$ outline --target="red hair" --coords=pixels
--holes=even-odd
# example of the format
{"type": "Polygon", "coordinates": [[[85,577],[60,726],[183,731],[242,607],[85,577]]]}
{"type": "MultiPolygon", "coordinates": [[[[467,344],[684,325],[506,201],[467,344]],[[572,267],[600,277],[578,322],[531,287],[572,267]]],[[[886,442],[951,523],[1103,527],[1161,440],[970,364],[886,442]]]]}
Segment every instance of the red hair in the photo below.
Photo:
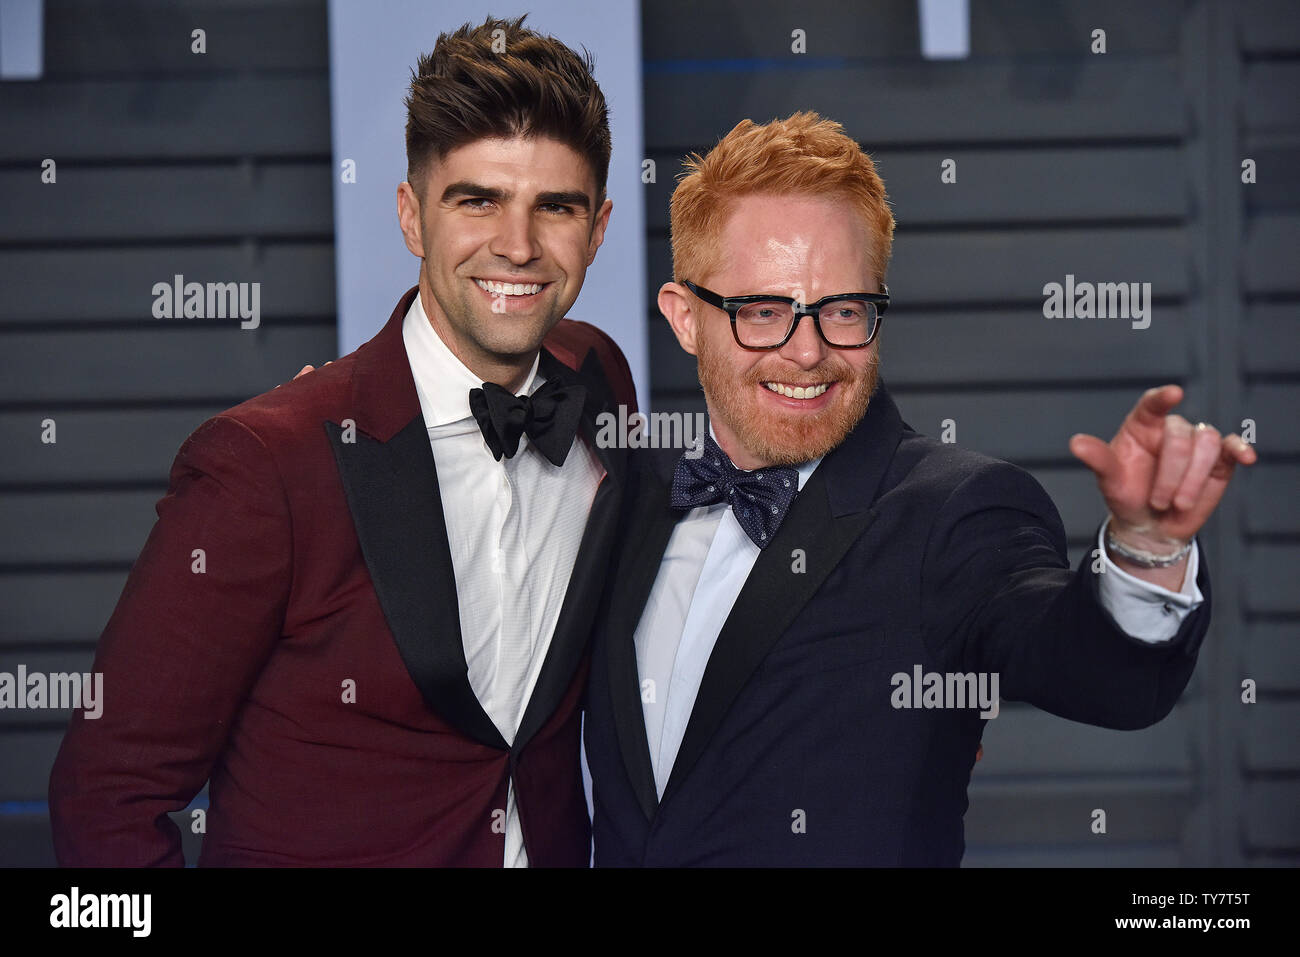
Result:
{"type": "Polygon", "coordinates": [[[873,241],[868,258],[877,277],[883,283],[891,252],[895,224],[883,183],[870,157],[844,132],[842,125],[812,112],[798,112],[787,118],[760,126],[747,119],[736,125],[705,157],[691,153],[671,199],[670,215],[674,278],[701,282],[721,267],[720,238],[733,199],[750,194],[839,195],[859,211],[873,241]]]}

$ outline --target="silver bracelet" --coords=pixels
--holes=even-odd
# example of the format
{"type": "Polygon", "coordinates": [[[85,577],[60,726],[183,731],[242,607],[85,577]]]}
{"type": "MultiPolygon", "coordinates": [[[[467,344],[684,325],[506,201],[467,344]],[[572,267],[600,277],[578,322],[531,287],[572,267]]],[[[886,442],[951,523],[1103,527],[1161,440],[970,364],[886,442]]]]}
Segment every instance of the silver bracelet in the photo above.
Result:
{"type": "Polygon", "coordinates": [[[1175,553],[1163,556],[1126,546],[1114,537],[1113,533],[1108,527],[1106,538],[1106,545],[1115,552],[1137,565],[1144,568],[1160,568],[1167,567],[1177,564],[1190,552],[1194,539],[1189,541],[1175,553]]]}

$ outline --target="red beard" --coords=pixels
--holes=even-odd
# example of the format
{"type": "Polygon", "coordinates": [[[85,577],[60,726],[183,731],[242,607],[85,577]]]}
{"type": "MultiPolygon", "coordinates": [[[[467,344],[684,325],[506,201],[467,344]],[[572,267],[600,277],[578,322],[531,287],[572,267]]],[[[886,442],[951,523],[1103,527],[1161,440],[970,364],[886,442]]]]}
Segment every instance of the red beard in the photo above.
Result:
{"type": "Polygon", "coordinates": [[[873,349],[871,362],[857,371],[834,351],[814,369],[781,371],[781,359],[773,354],[773,362],[761,363],[737,379],[723,356],[716,354],[703,336],[697,339],[698,375],[712,414],[721,419],[748,452],[756,458],[773,465],[795,465],[823,456],[843,442],[865,413],[878,378],[879,352],[873,349]],[[792,385],[835,382],[833,400],[824,408],[811,412],[775,412],[770,409],[760,409],[757,391],[765,381],[777,381],[792,385]]]}

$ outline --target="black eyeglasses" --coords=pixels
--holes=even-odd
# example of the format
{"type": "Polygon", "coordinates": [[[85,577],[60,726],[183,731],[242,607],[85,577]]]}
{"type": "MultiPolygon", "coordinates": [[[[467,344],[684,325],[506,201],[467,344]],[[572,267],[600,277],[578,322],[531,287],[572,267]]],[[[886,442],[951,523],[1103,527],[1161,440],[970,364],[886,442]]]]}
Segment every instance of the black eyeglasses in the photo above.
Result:
{"type": "Polygon", "coordinates": [[[829,346],[841,349],[860,349],[870,345],[880,328],[889,300],[888,287],[882,282],[883,293],[850,293],[827,296],[811,304],[804,304],[793,298],[765,294],[723,297],[688,280],[681,280],[702,301],[728,312],[735,341],[743,348],[756,351],[778,349],[790,340],[802,316],[810,316],[819,335],[829,346]]]}

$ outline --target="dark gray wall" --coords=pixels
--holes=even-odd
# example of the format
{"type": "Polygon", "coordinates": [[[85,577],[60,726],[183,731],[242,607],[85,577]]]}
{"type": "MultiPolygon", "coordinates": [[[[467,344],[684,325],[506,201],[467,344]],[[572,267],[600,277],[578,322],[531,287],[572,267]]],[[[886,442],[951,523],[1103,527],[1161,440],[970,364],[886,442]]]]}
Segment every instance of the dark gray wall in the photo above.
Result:
{"type": "MultiPolygon", "coordinates": [[[[1300,21],[1295,4],[1258,2],[971,2],[971,59],[937,64],[922,61],[914,0],[853,3],[740,0],[653,0],[644,5],[646,148],[659,170],[647,199],[651,288],[670,278],[667,205],[684,152],[706,149],[743,117],[761,122],[807,108],[839,120],[877,161],[898,221],[881,370],[910,425],[934,436],[953,418],[959,443],[1026,466],[1041,480],[1061,510],[1076,563],[1105,513],[1094,479],[1067,451],[1068,437],[1079,430],[1109,438],[1144,388],[1172,380],[1187,389],[1182,414],[1232,431],[1254,418],[1262,464],[1237,480],[1201,542],[1213,575],[1215,619],[1190,688],[1167,720],[1131,734],[1091,728],[1012,704],[989,726],[971,789],[965,865],[1206,865],[1295,862],[1300,851],[1300,644],[1297,640],[1298,479],[1297,240],[1300,236],[1300,21]],[[1156,302],[1149,330],[1119,320],[1043,319],[1043,285],[1077,280],[1150,282],[1156,302]],[[1257,705],[1240,703],[1241,681],[1251,676],[1261,687],[1257,705]],[[1257,160],[1259,183],[1242,185],[1239,165],[1245,156],[1257,160]],[[1088,52],[1094,28],[1107,31],[1107,54],[1088,52]],[[1089,830],[1094,807],[1107,811],[1107,835],[1089,830]],[[940,183],[940,162],[957,160],[957,183],[940,183]],[[807,54],[791,53],[791,30],[806,30],[807,54]]],[[[703,409],[693,365],[656,312],[650,319],[655,408],[703,409]]]]}
{"type": "MultiPolygon", "coordinates": [[[[39,82],[0,82],[0,449],[0,671],[83,671],[153,520],[172,458],[184,438],[205,418],[289,378],[303,364],[336,355],[327,36],[324,0],[281,0],[271,3],[46,0],[44,76],[39,82]],[[153,319],[151,288],[178,273],[188,280],[261,282],[261,327],[244,331],[236,320],[153,319]],[[47,156],[57,162],[57,182],[43,185],[40,164],[47,156]],[[191,30],[206,30],[207,54],[191,54],[191,30]],[[56,422],[57,444],[41,444],[41,422],[56,422]]],[[[44,804],[50,767],[69,712],[0,710],[0,866],[53,861],[44,804]]]]}

